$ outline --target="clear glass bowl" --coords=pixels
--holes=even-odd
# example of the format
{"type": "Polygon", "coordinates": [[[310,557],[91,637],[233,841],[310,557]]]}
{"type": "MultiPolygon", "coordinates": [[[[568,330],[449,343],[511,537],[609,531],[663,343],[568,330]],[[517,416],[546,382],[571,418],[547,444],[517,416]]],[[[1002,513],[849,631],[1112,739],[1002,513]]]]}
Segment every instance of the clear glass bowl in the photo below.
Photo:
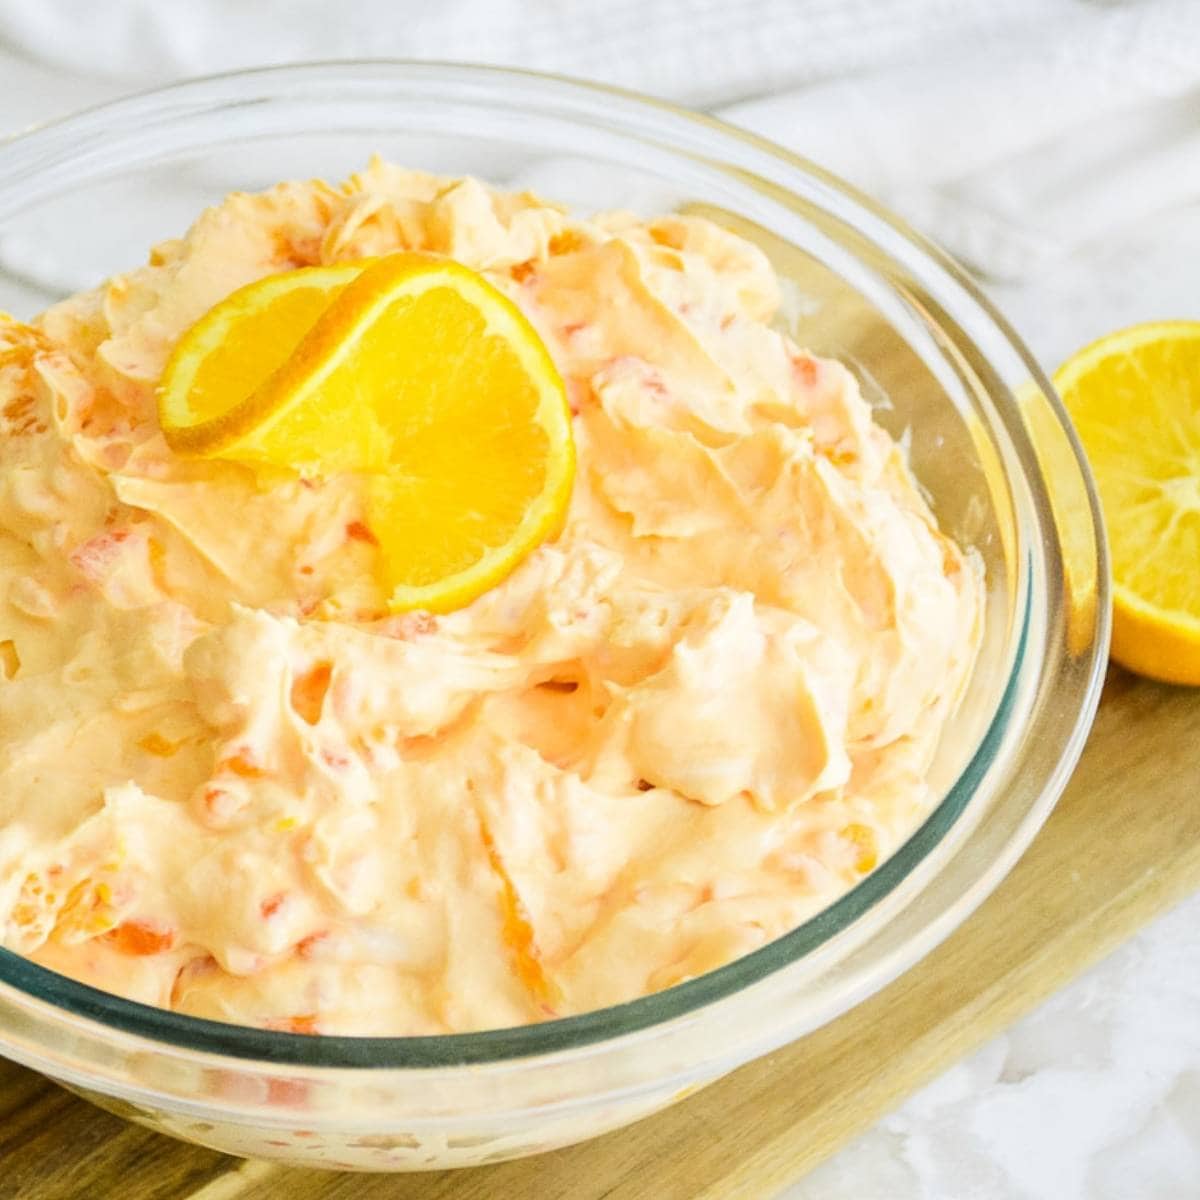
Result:
{"type": "Polygon", "coordinates": [[[222,76],[127,99],[25,134],[0,147],[0,305],[25,316],[60,295],[142,261],[151,242],[182,231],[205,202],[290,177],[342,177],[376,152],[403,164],[537,190],[580,207],[702,211],[759,242],[786,281],[785,321],[805,346],[849,363],[888,430],[909,440],[912,463],[945,530],[976,548],[987,568],[988,605],[985,641],[961,711],[942,740],[933,775],[943,800],[907,843],[839,902],[791,933],[718,971],[632,1003],[528,1027],[443,1037],[381,1039],[290,1035],[210,1022],[141,1006],[80,985],[0,949],[0,1050],[110,1108],[167,1132],[230,1152],[347,1169],[408,1170],[483,1163],[550,1149],[628,1123],[839,1015],[913,964],[967,917],[1010,868],[1047,816],[1077,758],[1097,703],[1108,638],[1107,561],[1094,491],[1059,403],[1019,341],[950,261],[872,203],[808,163],[714,120],[611,90],[517,72],[439,64],[357,63],[293,67],[222,76]]]}

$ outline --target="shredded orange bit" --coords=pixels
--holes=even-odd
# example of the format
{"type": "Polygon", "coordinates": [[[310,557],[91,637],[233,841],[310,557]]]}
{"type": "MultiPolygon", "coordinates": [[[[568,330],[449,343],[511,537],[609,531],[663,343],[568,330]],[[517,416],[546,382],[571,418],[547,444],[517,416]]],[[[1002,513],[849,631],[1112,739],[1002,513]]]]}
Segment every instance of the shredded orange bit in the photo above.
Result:
{"type": "Polygon", "coordinates": [[[315,725],[320,721],[326,695],[330,686],[332,667],[329,662],[320,662],[293,680],[290,696],[291,707],[308,724],[315,725]]]}
{"type": "MultiPolygon", "coordinates": [[[[95,888],[90,878],[79,881],[72,886],[67,894],[60,913],[60,920],[68,919],[80,908],[86,905],[90,906],[95,900],[95,888]]],[[[45,899],[50,900],[49,894],[45,899]]]]}
{"type": "Polygon", "coordinates": [[[266,1024],[268,1029],[299,1034],[313,1035],[319,1032],[319,1017],[315,1014],[303,1014],[270,1020],[266,1024]]]}
{"type": "Polygon", "coordinates": [[[154,731],[139,739],[137,744],[141,749],[150,754],[159,757],[169,757],[176,753],[182,743],[170,741],[159,732],[154,731]]]}
{"type": "Polygon", "coordinates": [[[131,919],[123,922],[105,936],[120,952],[133,956],[142,957],[162,953],[172,948],[176,939],[175,931],[144,919],[131,919]]]}
{"type": "Polygon", "coordinates": [[[853,822],[841,830],[840,836],[854,845],[858,850],[858,856],[854,866],[857,871],[864,874],[874,869],[878,860],[878,848],[876,836],[872,829],[858,822],[853,822]]]}
{"type": "Polygon", "coordinates": [[[169,592],[166,569],[166,551],[161,541],[153,537],[149,537],[147,541],[147,554],[152,578],[156,586],[163,592],[169,592]]]}
{"type": "Polygon", "coordinates": [[[378,546],[380,541],[366,523],[359,520],[349,522],[346,526],[346,535],[349,540],[363,542],[369,545],[378,546]]]}
{"type": "Polygon", "coordinates": [[[40,885],[34,887],[30,894],[39,895],[43,916],[48,917],[53,912],[52,935],[60,940],[94,936],[110,929],[116,924],[112,889],[109,884],[89,877],[78,881],[69,888],[60,907],[54,912],[58,897],[55,892],[40,893],[40,885]]]}
{"type": "Polygon", "coordinates": [[[264,778],[267,773],[264,769],[254,763],[243,753],[238,753],[227,759],[221,761],[217,766],[218,772],[226,771],[242,778],[251,779],[264,778]]]}
{"type": "Polygon", "coordinates": [[[299,957],[306,960],[313,958],[320,944],[328,939],[329,935],[328,931],[319,931],[308,935],[300,940],[296,946],[296,952],[299,957]]]}
{"type": "Polygon", "coordinates": [[[503,939],[512,952],[514,966],[518,977],[529,991],[541,1011],[552,1014],[561,1000],[561,991],[548,975],[541,961],[532,925],[528,913],[517,889],[505,866],[490,829],[480,815],[479,822],[482,840],[490,866],[499,884],[503,939]]]}
{"type": "Polygon", "coordinates": [[[549,240],[547,247],[548,253],[553,256],[566,254],[582,249],[585,245],[583,237],[577,230],[564,230],[553,235],[549,240]]]}
{"type": "Polygon", "coordinates": [[[35,924],[44,911],[44,907],[33,899],[25,898],[28,888],[22,887],[22,898],[15,903],[11,911],[11,920],[19,927],[26,928],[35,924]]]}
{"type": "Polygon", "coordinates": [[[11,679],[16,676],[20,668],[20,658],[15,645],[12,639],[4,639],[0,644],[0,673],[6,679],[11,679]]]}

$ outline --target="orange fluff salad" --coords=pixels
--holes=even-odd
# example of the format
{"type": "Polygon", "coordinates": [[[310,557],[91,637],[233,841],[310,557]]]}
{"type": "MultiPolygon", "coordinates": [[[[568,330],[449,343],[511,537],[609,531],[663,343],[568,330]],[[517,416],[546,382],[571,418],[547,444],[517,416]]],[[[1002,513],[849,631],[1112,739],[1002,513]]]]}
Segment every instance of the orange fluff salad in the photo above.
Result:
{"type": "Polygon", "coordinates": [[[613,213],[577,219],[553,202],[375,162],[340,186],[301,181],[227,198],[138,268],[53,306],[28,325],[0,316],[0,915],[5,946],[67,976],[145,1003],[222,1021],[313,1034],[428,1035],[509,1026],[582,1012],[663,990],[756,949],[831,904],[903,842],[937,800],[926,779],[936,744],[972,672],[983,620],[983,574],[975,558],[940,532],[899,447],[875,422],[849,369],[803,350],[778,325],[779,282],[760,249],[703,218],[613,213]],[[442,255],[480,275],[524,314],[565,386],[576,467],[566,512],[502,579],[451,611],[396,610],[379,557],[403,533],[404,505],[389,508],[383,530],[356,471],[304,472],[173,452],[158,419],[162,375],[181,337],[236,289],[282,271],[382,257],[403,249],[442,255]]]}

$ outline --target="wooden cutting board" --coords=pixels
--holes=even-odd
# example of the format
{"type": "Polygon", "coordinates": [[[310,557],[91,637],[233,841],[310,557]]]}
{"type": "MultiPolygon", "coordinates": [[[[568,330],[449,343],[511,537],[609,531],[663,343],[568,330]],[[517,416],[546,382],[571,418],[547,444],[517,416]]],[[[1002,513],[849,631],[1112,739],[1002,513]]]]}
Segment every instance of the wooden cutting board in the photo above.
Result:
{"type": "Polygon", "coordinates": [[[476,1170],[405,1176],[334,1175],[238,1160],[170,1140],[101,1112],[20,1067],[0,1063],[0,1199],[13,1200],[375,1200],[767,1200],[900,1102],[907,1094],[1027,1011],[1158,913],[1200,886],[1200,693],[1154,685],[1112,669],[1095,729],[1067,793],[1031,849],[993,897],[938,950],[880,994],[822,1030],[740,1070],[665,1112],[595,1141],[532,1159],[476,1170]]]}

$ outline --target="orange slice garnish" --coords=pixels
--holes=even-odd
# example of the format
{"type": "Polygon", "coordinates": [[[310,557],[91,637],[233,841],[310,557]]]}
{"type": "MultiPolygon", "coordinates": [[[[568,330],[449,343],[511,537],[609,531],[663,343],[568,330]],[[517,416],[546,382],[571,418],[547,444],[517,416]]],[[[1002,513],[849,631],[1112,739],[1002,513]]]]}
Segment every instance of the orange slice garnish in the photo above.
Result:
{"type": "Polygon", "coordinates": [[[166,441],[178,453],[295,469],[306,475],[362,472],[366,497],[366,544],[375,544],[394,610],[446,611],[461,606],[501,580],[563,521],[574,473],[574,452],[565,389],[544,344],[516,306],[481,276],[444,257],[401,252],[370,262],[294,271],[262,280],[232,294],[185,333],[168,364],[160,387],[159,416],[166,441]]]}

